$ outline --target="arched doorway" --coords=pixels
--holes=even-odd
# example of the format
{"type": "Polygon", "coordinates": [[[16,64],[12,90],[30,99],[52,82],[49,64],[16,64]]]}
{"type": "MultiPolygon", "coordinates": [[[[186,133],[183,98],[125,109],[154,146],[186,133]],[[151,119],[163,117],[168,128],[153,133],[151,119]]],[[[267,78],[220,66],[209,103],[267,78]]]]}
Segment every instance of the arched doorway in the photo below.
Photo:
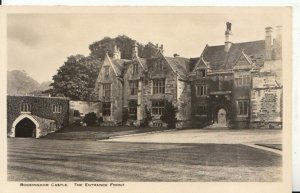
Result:
{"type": "Polygon", "coordinates": [[[17,124],[15,128],[15,137],[34,137],[35,139],[36,131],[36,126],[34,122],[28,118],[25,118],[23,119],[19,122],[17,124]]]}
{"type": "Polygon", "coordinates": [[[226,114],[226,110],[223,108],[222,108],[218,110],[217,117],[217,121],[218,125],[226,126],[227,125],[226,114]]]}
{"type": "Polygon", "coordinates": [[[40,136],[40,127],[39,123],[34,116],[33,116],[29,114],[21,114],[20,116],[16,118],[12,125],[11,132],[9,135],[11,137],[30,137],[39,138],[40,136]]]}

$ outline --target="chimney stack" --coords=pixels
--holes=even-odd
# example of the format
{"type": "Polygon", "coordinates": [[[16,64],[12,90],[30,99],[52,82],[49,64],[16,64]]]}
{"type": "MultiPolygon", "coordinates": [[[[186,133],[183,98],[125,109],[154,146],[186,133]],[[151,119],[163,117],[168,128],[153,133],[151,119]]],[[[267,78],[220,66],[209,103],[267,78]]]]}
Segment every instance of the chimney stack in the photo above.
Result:
{"type": "Polygon", "coordinates": [[[276,26],[276,40],[274,45],[275,47],[275,59],[280,60],[282,57],[282,26],[276,26]]]}
{"type": "Polygon", "coordinates": [[[272,36],[273,28],[271,27],[266,27],[265,30],[265,60],[271,60],[272,58],[272,41],[273,43],[272,36]]]}
{"type": "Polygon", "coordinates": [[[159,48],[162,54],[164,52],[163,48],[163,44],[161,44],[160,48],[159,48]]]}
{"type": "Polygon", "coordinates": [[[118,47],[117,46],[117,45],[114,46],[113,59],[121,59],[121,53],[118,47]]]}
{"type": "Polygon", "coordinates": [[[135,41],[133,46],[132,49],[132,59],[136,57],[138,57],[138,45],[136,41],[135,41]]]}
{"type": "Polygon", "coordinates": [[[232,42],[230,40],[230,36],[232,35],[231,26],[232,24],[230,22],[226,22],[226,26],[225,37],[225,46],[224,51],[227,52],[228,52],[231,46],[232,42]]]}

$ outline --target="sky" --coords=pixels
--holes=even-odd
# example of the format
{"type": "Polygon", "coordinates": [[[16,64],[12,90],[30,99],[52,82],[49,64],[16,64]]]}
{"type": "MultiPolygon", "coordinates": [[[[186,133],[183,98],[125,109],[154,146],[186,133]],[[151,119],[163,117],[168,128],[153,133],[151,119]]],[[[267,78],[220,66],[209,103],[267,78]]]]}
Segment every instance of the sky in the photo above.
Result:
{"type": "Polygon", "coordinates": [[[52,80],[52,76],[56,73],[57,69],[62,65],[68,56],[77,54],[88,55],[90,52],[88,48],[90,44],[107,36],[114,38],[119,35],[126,35],[139,42],[145,44],[150,41],[155,44],[164,44],[165,56],[171,56],[176,53],[183,57],[199,57],[206,44],[213,45],[219,45],[224,44],[224,34],[226,27],[225,23],[228,21],[232,23],[232,42],[243,42],[264,39],[265,33],[265,27],[269,26],[284,25],[280,9],[276,9],[268,12],[256,12],[245,10],[225,10],[221,12],[211,12],[207,11],[175,12],[171,11],[147,13],[132,13],[128,12],[124,13],[64,13],[60,14],[56,13],[18,14],[9,14],[7,17],[7,44],[8,70],[25,70],[28,74],[39,82],[52,80]]]}

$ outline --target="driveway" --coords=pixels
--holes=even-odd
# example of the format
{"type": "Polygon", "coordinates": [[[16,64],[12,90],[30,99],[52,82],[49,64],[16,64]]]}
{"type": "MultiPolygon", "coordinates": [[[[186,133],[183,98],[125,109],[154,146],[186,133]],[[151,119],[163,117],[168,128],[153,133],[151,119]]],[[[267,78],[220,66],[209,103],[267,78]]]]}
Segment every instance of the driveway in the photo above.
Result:
{"type": "Polygon", "coordinates": [[[230,129],[216,130],[192,129],[190,130],[179,130],[164,132],[137,135],[127,136],[120,136],[113,138],[108,139],[108,141],[131,142],[136,142],[159,143],[195,143],[200,144],[204,143],[221,144],[281,144],[281,130],[260,129],[258,130],[228,130],[230,129]]]}

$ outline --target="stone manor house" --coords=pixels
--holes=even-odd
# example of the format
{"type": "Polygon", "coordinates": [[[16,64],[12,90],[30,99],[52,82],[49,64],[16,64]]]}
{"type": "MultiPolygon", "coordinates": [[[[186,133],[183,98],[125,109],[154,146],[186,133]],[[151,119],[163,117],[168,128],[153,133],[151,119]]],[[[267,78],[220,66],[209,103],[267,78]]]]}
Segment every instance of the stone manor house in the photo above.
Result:
{"type": "Polygon", "coordinates": [[[206,45],[199,58],[169,57],[164,55],[163,47],[158,48],[155,57],[145,59],[139,57],[137,43],[132,46],[132,60],[122,60],[120,50],[116,46],[112,57],[107,54],[100,67],[99,75],[95,85],[96,101],[71,101],[67,98],[61,97],[7,96],[7,136],[12,137],[41,137],[75,122],[89,112],[95,112],[98,118],[102,117],[101,125],[116,125],[123,124],[139,126],[147,124],[156,127],[167,126],[160,118],[164,111],[166,101],[171,102],[177,109],[176,116],[177,120],[176,127],[192,127],[199,128],[210,125],[209,127],[252,128],[282,128],[282,87],[281,74],[282,70],[281,27],[276,26],[276,38],[272,38],[273,28],[269,27],[265,28],[265,39],[239,43],[231,42],[231,23],[226,22],[225,43],[221,45],[213,46],[206,45]]]}
{"type": "Polygon", "coordinates": [[[282,41],[281,26],[276,26],[276,38],[272,37],[273,27],[265,27],[265,39],[239,43],[231,42],[232,31],[230,22],[226,22],[225,44],[214,46],[206,45],[199,58],[169,57],[164,55],[163,46],[159,47],[155,57],[148,59],[139,57],[137,44],[132,46],[132,60],[122,59],[120,52],[116,45],[112,58],[107,53],[101,66],[95,89],[98,101],[102,103],[100,116],[104,117],[102,125],[117,125],[123,121],[124,114],[128,115],[127,123],[138,126],[144,123],[146,118],[150,115],[149,126],[166,126],[160,119],[164,109],[166,101],[170,101],[178,110],[176,116],[177,120],[176,127],[213,125],[220,127],[243,128],[281,128],[282,122],[282,89],[281,76],[282,54],[281,47],[282,41]]]}

